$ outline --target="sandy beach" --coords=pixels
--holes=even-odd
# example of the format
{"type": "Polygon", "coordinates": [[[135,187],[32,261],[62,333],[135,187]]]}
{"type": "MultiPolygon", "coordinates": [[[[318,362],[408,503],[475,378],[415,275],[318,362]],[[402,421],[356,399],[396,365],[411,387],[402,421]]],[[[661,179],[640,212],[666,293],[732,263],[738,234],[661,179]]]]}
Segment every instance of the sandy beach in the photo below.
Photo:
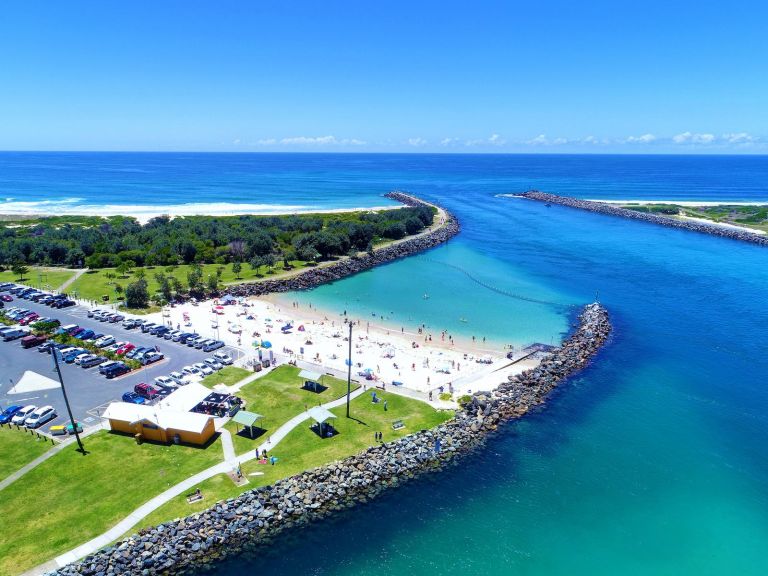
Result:
{"type": "Polygon", "coordinates": [[[200,215],[213,216],[255,215],[268,216],[299,214],[327,214],[357,212],[378,211],[402,208],[402,205],[324,209],[309,205],[299,205],[224,203],[195,203],[172,205],[105,205],[101,206],[72,204],[58,204],[42,211],[39,203],[14,201],[0,204],[0,216],[9,216],[15,219],[54,216],[99,216],[103,217],[119,215],[134,217],[143,225],[153,218],[165,215],[176,217],[200,215]]]}
{"type": "MultiPolygon", "coordinates": [[[[296,303],[271,296],[241,300],[237,304],[223,305],[211,300],[194,305],[187,303],[147,316],[153,321],[197,332],[201,335],[220,339],[241,351],[240,365],[258,357],[259,345],[265,357],[270,349],[283,362],[294,360],[312,363],[321,372],[331,369],[346,372],[349,326],[344,317],[296,303]]],[[[472,391],[493,389],[509,375],[537,365],[537,360],[526,360],[512,365],[502,350],[493,351],[455,340],[448,334],[414,333],[373,324],[363,318],[350,318],[352,325],[352,351],[353,375],[360,380],[370,371],[372,383],[394,391],[400,389],[427,399],[431,390],[435,401],[441,389],[446,392],[453,391],[456,396],[472,391]]]]}

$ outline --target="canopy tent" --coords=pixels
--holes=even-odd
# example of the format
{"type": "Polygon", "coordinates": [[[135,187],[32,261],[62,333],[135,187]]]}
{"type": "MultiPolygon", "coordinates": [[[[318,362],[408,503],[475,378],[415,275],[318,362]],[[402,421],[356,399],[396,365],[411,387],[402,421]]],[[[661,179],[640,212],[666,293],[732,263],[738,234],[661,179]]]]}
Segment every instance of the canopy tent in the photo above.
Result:
{"type": "Polygon", "coordinates": [[[8,391],[8,394],[19,394],[59,388],[61,384],[57,381],[32,371],[25,371],[24,373],[15,386],[8,391]]]}
{"type": "Polygon", "coordinates": [[[310,408],[308,412],[309,416],[316,422],[318,432],[321,438],[329,437],[334,435],[335,431],[327,422],[327,420],[336,418],[336,416],[326,408],[317,405],[316,407],[310,408]]]}
{"type": "Polygon", "coordinates": [[[255,424],[258,420],[262,420],[263,416],[259,414],[243,410],[239,410],[232,419],[232,421],[243,426],[248,428],[250,437],[253,439],[254,435],[253,429],[255,424]]]}
{"type": "Polygon", "coordinates": [[[223,304],[229,304],[237,302],[237,299],[233,296],[229,294],[225,294],[225,295],[218,299],[223,304]]]}
{"type": "Polygon", "coordinates": [[[321,373],[305,369],[300,371],[299,378],[303,379],[304,381],[302,388],[318,393],[323,391],[327,388],[320,384],[320,380],[323,376],[321,373]]]}

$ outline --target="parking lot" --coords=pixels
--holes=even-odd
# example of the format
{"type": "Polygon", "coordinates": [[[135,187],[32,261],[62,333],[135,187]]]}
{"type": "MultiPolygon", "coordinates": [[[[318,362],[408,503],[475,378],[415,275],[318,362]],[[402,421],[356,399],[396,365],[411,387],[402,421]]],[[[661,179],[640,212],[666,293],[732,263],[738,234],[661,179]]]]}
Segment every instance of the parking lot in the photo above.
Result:
{"type": "MultiPolygon", "coordinates": [[[[111,380],[100,374],[97,366],[86,370],[77,365],[61,363],[61,369],[74,417],[86,426],[99,424],[99,416],[110,402],[119,400],[124,392],[133,390],[135,385],[142,382],[151,383],[155,377],[163,376],[203,360],[212,354],[185,345],[142,333],[140,329],[127,330],[119,323],[100,322],[87,317],[88,309],[80,306],[57,310],[28,300],[16,298],[5,306],[16,306],[34,311],[41,315],[58,319],[62,325],[73,324],[101,333],[113,335],[117,341],[127,341],[139,346],[158,347],[165,357],[160,361],[111,380]]],[[[44,390],[27,394],[7,394],[27,369],[57,380],[52,357],[48,354],[38,352],[36,346],[25,350],[17,339],[7,342],[0,341],[0,405],[2,409],[12,404],[41,406],[51,404],[56,410],[58,417],[41,428],[46,431],[50,425],[65,423],[67,416],[62,391],[58,389],[44,390]]],[[[236,355],[232,350],[223,347],[221,350],[236,355]]]]}

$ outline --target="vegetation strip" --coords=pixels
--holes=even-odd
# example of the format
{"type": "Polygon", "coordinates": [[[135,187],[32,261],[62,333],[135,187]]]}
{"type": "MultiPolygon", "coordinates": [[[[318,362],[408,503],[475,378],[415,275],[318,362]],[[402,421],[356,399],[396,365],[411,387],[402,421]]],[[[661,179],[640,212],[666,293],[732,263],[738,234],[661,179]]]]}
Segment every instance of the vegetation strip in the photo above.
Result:
{"type": "Polygon", "coordinates": [[[439,470],[481,445],[500,423],[523,415],[536,405],[543,403],[550,392],[565,379],[584,367],[607,340],[611,330],[607,310],[595,302],[585,307],[575,331],[557,351],[535,368],[512,377],[491,393],[476,393],[457,414],[456,418],[440,425],[366,450],[359,454],[331,464],[313,469],[219,503],[206,511],[161,525],[60,569],[55,572],[62,575],[139,574],[145,575],[198,570],[228,555],[252,553],[280,532],[324,517],[374,497],[383,491],[426,472],[439,470]]]}
{"type": "MultiPolygon", "coordinates": [[[[291,277],[236,285],[229,288],[228,292],[236,296],[258,296],[278,292],[305,290],[371,269],[376,266],[427,250],[447,241],[459,233],[460,227],[458,220],[445,210],[447,217],[445,222],[435,229],[390,245],[319,268],[309,269],[291,277]]],[[[399,192],[390,192],[384,196],[398,201],[410,207],[431,207],[433,206],[415,197],[399,192]]]]}
{"type": "Polygon", "coordinates": [[[689,220],[679,220],[671,217],[624,208],[601,202],[597,202],[550,194],[534,190],[530,190],[519,195],[521,197],[547,203],[556,204],[603,214],[648,222],[669,227],[678,228],[751,243],[763,246],[768,246],[768,238],[752,232],[689,220]]]}

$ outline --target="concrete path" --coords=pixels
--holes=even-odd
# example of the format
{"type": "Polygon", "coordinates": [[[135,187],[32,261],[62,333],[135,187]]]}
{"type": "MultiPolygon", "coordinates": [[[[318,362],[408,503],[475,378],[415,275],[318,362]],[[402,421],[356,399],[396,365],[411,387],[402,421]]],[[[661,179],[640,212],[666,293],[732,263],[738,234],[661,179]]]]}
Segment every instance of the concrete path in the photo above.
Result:
{"type": "Polygon", "coordinates": [[[59,292],[63,292],[85,273],[89,269],[86,268],[82,269],[77,269],[75,274],[69,279],[59,286],[56,290],[59,292]]]}
{"type": "MultiPolygon", "coordinates": [[[[234,470],[242,463],[255,459],[262,450],[272,451],[291,431],[303,422],[309,419],[309,414],[305,412],[297,415],[281,426],[274,432],[258,448],[236,456],[233,448],[226,460],[196,474],[177,484],[153,498],[132,512],[125,518],[103,534],[80,546],[55,558],[54,562],[47,562],[24,574],[24,576],[40,574],[66,565],[95,552],[121,537],[144,518],[175,497],[192,491],[196,485],[214,476],[234,470]]],[[[346,396],[321,405],[328,409],[343,406],[346,401],[346,396]]],[[[351,393],[351,398],[355,398],[366,392],[362,387],[351,393]]],[[[220,430],[222,434],[222,444],[226,446],[225,436],[231,441],[228,430],[220,430]]],[[[229,450],[225,447],[225,454],[229,450]]]]}
{"type": "MultiPolygon", "coordinates": [[[[69,446],[76,442],[76,438],[71,436],[45,453],[18,470],[0,482],[0,491],[4,489],[11,484],[22,477],[45,461],[69,446]]],[[[88,427],[80,435],[81,439],[85,438],[90,435],[103,429],[102,425],[88,427]]]]}
{"type": "Polygon", "coordinates": [[[222,441],[222,445],[224,456],[224,461],[229,461],[234,460],[236,455],[231,435],[229,431],[222,427],[218,429],[222,441]]]}

